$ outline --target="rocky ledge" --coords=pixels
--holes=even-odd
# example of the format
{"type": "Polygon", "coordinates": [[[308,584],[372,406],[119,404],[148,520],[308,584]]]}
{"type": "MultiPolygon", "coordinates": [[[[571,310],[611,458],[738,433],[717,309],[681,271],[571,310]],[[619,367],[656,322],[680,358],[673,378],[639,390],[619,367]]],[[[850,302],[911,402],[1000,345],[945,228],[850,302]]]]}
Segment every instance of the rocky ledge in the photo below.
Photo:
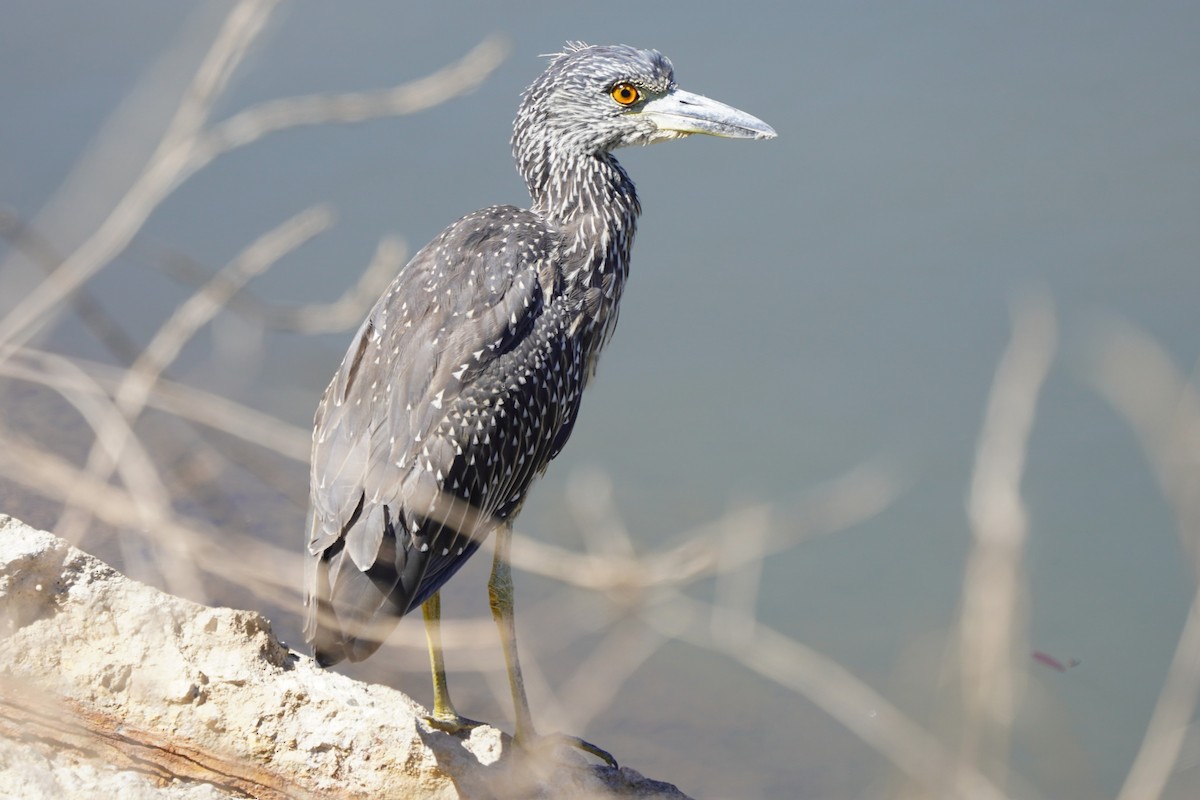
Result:
{"type": "Polygon", "coordinates": [[[485,725],[459,737],[431,729],[421,718],[427,711],[400,692],[319,669],[312,659],[288,649],[273,635],[268,620],[254,612],[201,606],[130,580],[107,565],[54,536],[0,514],[0,795],[27,798],[96,798],[120,791],[122,800],[149,798],[404,798],[505,800],[509,798],[687,798],[673,786],[645,778],[635,771],[591,764],[569,747],[535,759],[514,746],[506,734],[485,725]]]}

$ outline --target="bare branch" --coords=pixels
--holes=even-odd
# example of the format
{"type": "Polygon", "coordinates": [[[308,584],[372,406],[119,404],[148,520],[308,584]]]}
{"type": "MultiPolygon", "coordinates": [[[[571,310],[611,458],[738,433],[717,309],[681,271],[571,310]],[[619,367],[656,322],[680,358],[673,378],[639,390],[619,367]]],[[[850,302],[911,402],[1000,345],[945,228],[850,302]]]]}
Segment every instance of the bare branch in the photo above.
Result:
{"type": "Polygon", "coordinates": [[[1097,344],[1093,358],[1093,379],[1103,395],[1125,418],[1138,438],[1165,498],[1170,502],[1176,514],[1181,547],[1191,557],[1195,580],[1200,581],[1200,471],[1196,466],[1200,461],[1200,393],[1156,342],[1145,333],[1126,323],[1111,320],[1093,337],[1097,344]]]}
{"type": "Polygon", "coordinates": [[[1024,627],[1018,620],[1021,593],[1021,559],[1029,525],[1020,495],[1020,485],[1038,397],[1054,353],[1056,336],[1055,316],[1047,298],[1034,297],[1015,308],[1012,341],[998,365],[977,450],[968,504],[974,543],[965,571],[959,627],[959,660],[964,707],[959,753],[963,769],[980,769],[985,752],[1000,769],[1008,769],[1009,734],[1017,704],[1016,674],[1017,640],[1024,627]]]}
{"type": "MultiPolygon", "coordinates": [[[[115,404],[130,423],[140,415],[152,387],[163,370],[175,359],[185,343],[222,308],[229,298],[248,281],[267,269],[285,255],[325,228],[330,222],[329,212],[319,208],[303,212],[260,237],[216,275],[211,282],[185,301],[161,327],[122,381],[115,395],[115,404]]],[[[87,470],[100,481],[106,482],[116,461],[123,452],[119,444],[112,452],[94,446],[87,461],[87,470]]],[[[57,532],[67,540],[77,541],[87,524],[88,516],[80,504],[69,502],[70,507],[60,520],[57,532]]],[[[125,439],[118,436],[119,443],[125,439]]]]}
{"type": "MultiPolygon", "coordinates": [[[[1095,360],[1095,380],[1104,396],[1122,413],[1136,433],[1159,481],[1160,488],[1175,513],[1181,545],[1192,561],[1194,578],[1200,571],[1200,476],[1195,465],[1200,462],[1200,395],[1153,340],[1128,324],[1110,323],[1100,337],[1095,360]]],[[[1200,696],[1200,591],[1196,592],[1142,742],[1118,798],[1124,800],[1160,798],[1178,761],[1200,696]]]]}
{"type": "Polygon", "coordinates": [[[20,441],[10,430],[0,427],[0,471],[9,479],[39,494],[61,502],[72,501],[86,507],[88,512],[114,527],[141,530],[143,524],[148,524],[147,538],[157,542],[176,540],[189,562],[246,588],[265,600],[299,612],[299,598],[292,576],[301,574],[302,564],[299,550],[281,549],[248,535],[226,528],[219,531],[205,522],[168,512],[147,521],[142,518],[137,502],[128,492],[98,480],[63,459],[20,441]],[[239,554],[239,558],[229,559],[231,549],[239,554]]]}
{"type": "Polygon", "coordinates": [[[669,589],[668,600],[646,615],[646,621],[662,633],[705,649],[722,652],[748,668],[805,697],[890,760],[900,770],[931,790],[935,796],[942,792],[969,800],[1002,800],[1006,794],[982,774],[970,768],[954,771],[952,758],[934,738],[881,695],[831,659],[759,622],[749,637],[732,647],[703,632],[712,626],[704,624],[717,609],[669,589]]]}
{"type": "Polygon", "coordinates": [[[270,101],[251,107],[214,126],[199,142],[199,157],[206,161],[231,150],[247,145],[272,132],[294,127],[335,123],[353,123],[382,117],[407,115],[438,105],[450,97],[466,93],[478,87],[505,58],[509,49],[506,39],[494,36],[484,40],[455,63],[425,77],[388,89],[328,95],[311,95],[270,101]]]}
{"type": "Polygon", "coordinates": [[[51,316],[50,311],[107,264],[126,247],[161,201],[200,166],[193,157],[190,139],[208,114],[212,104],[230,75],[261,31],[275,4],[275,0],[243,0],[230,15],[180,105],[156,151],[141,174],[105,220],[60,266],[55,273],[40,284],[0,322],[0,360],[10,357],[14,348],[24,344],[51,316]]]}
{"type": "MultiPolygon", "coordinates": [[[[71,305],[76,314],[97,339],[122,363],[129,364],[136,358],[140,349],[123,329],[120,324],[85,287],[80,286],[70,298],[71,305]]],[[[17,216],[11,209],[2,208],[0,212],[0,235],[21,251],[48,274],[52,274],[62,264],[62,257],[50,241],[17,216]]]]}
{"type": "Polygon", "coordinates": [[[160,481],[152,459],[130,429],[127,421],[104,390],[73,360],[45,352],[40,360],[41,370],[26,368],[15,362],[0,362],[0,373],[39,383],[55,389],[74,406],[96,434],[96,446],[102,448],[117,463],[124,482],[137,504],[138,513],[144,524],[170,507],[170,494],[160,481]],[[116,460],[116,453],[128,445],[125,459],[116,460]]]}
{"type": "MultiPolygon", "coordinates": [[[[245,288],[229,299],[228,309],[271,330],[308,334],[338,332],[358,326],[367,312],[407,261],[407,247],[399,237],[387,236],[381,240],[371,261],[355,283],[334,302],[283,307],[264,302],[245,288]]],[[[210,272],[186,256],[178,253],[151,253],[150,263],[152,267],[184,283],[198,286],[210,280],[210,272]]]]}
{"type": "MultiPolygon", "coordinates": [[[[168,380],[160,377],[150,389],[146,397],[146,404],[167,413],[231,435],[299,462],[307,462],[311,445],[311,432],[306,428],[297,427],[278,418],[197,387],[168,380]]],[[[127,370],[80,359],[72,359],[71,363],[80,368],[84,378],[54,371],[46,364],[59,357],[54,354],[23,347],[11,362],[0,363],[0,374],[45,385],[62,392],[88,392],[114,395],[126,376],[127,370]]]]}
{"type": "Polygon", "coordinates": [[[244,0],[228,18],[145,169],[100,227],[15,309],[0,322],[0,359],[11,357],[14,347],[24,344],[50,317],[49,312],[127,247],[156,207],[177,187],[218,156],[281,129],[324,122],[350,122],[381,116],[405,114],[430,107],[477,86],[503,58],[507,46],[496,39],[487,39],[457,63],[433,75],[387,90],[326,97],[314,96],[270,102],[242,112],[206,132],[200,128],[230,76],[264,26],[276,0],[244,0]]]}
{"type": "MultiPolygon", "coordinates": [[[[802,540],[843,530],[876,516],[892,503],[901,487],[887,470],[868,464],[853,469],[816,491],[798,508],[772,511],[764,504],[740,507],[714,521],[683,533],[681,543],[644,556],[580,553],[516,534],[513,539],[512,566],[582,588],[608,592],[619,598],[650,588],[686,584],[716,573],[719,568],[729,570],[758,561],[765,555],[786,550],[802,540]],[[742,516],[766,514],[775,524],[763,534],[762,550],[736,548],[731,551],[727,544],[730,528],[737,527],[742,516]]],[[[622,524],[611,519],[600,522],[605,530],[614,530],[622,524]]],[[[577,517],[584,524],[593,517],[591,512],[580,512],[577,517]]],[[[599,533],[585,533],[586,540],[597,541],[599,533]]]]}
{"type": "Polygon", "coordinates": [[[319,207],[302,212],[261,236],[218,273],[213,280],[181,305],[159,330],[130,370],[129,375],[116,394],[117,405],[128,415],[135,416],[143,408],[151,387],[165,368],[177,357],[183,346],[227,304],[228,300],[250,280],[264,272],[286,255],[328,227],[332,220],[330,211],[319,207]]]}

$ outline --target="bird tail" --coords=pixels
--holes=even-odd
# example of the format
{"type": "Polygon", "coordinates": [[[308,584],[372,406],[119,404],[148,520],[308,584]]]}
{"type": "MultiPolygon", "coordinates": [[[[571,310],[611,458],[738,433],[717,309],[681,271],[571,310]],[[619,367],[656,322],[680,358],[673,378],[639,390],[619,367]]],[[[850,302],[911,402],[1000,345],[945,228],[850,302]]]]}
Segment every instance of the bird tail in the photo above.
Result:
{"type": "Polygon", "coordinates": [[[360,570],[349,557],[344,545],[345,539],[340,539],[324,550],[307,556],[305,573],[305,640],[312,645],[315,659],[324,667],[346,660],[361,661],[376,651],[409,609],[396,607],[398,576],[391,554],[385,554],[367,571],[360,570]]]}

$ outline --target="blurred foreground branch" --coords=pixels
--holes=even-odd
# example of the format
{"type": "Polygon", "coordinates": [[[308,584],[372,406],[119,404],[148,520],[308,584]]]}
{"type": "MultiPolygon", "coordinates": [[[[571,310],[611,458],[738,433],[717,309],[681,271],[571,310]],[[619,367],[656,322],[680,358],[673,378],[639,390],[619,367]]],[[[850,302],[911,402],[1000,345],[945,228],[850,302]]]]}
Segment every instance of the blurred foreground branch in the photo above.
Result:
{"type": "MultiPolygon", "coordinates": [[[[321,209],[313,209],[296,216],[260,237],[171,315],[155,335],[118,386],[113,401],[120,413],[130,423],[140,415],[153,386],[161,373],[178,355],[185,343],[217,314],[235,293],[252,278],[268,269],[286,254],[325,228],[330,222],[330,213],[321,209]]],[[[127,438],[122,432],[130,429],[124,425],[115,433],[102,429],[97,431],[98,442],[89,455],[86,470],[99,481],[107,482],[113,468],[120,461],[127,438]],[[98,446],[100,440],[107,440],[110,446],[103,448],[98,446]]],[[[69,508],[59,523],[58,534],[77,542],[89,519],[84,507],[67,499],[69,508]]],[[[129,487],[135,498],[143,495],[136,487],[129,487]]]]}
{"type": "MultiPolygon", "coordinates": [[[[387,236],[381,240],[372,259],[357,281],[334,302],[282,307],[262,301],[246,289],[229,298],[227,308],[268,329],[303,334],[338,332],[358,325],[407,260],[408,254],[404,242],[397,237],[387,236]]],[[[152,259],[152,266],[188,284],[202,287],[210,278],[208,272],[189,258],[178,253],[165,253],[152,259]]]]}
{"type": "MultiPolygon", "coordinates": [[[[1200,395],[1153,340],[1128,324],[1110,322],[1099,337],[1094,359],[1094,377],[1101,392],[1121,412],[1136,433],[1159,482],[1162,493],[1174,510],[1181,547],[1190,557],[1194,578],[1200,573],[1200,395]]],[[[1160,798],[1179,759],[1200,699],[1200,579],[1145,735],[1118,799],[1160,798]]]]}
{"type": "Polygon", "coordinates": [[[1021,616],[1023,589],[1022,561],[1029,525],[1020,489],[1039,394],[1054,354],[1057,333],[1055,315],[1047,297],[1037,295],[1015,306],[1012,339],[997,368],[978,444],[968,503],[974,545],[966,565],[958,633],[959,643],[958,662],[963,704],[959,745],[960,768],[981,769],[997,775],[1002,784],[1010,765],[1010,730],[1019,705],[1017,677],[1023,673],[1025,624],[1021,616]]]}
{"type": "MultiPolygon", "coordinates": [[[[213,122],[212,111],[275,9],[275,0],[243,0],[234,7],[136,181],[82,245],[64,256],[10,216],[0,215],[0,231],[52,273],[0,323],[0,376],[53,388],[83,421],[91,446],[84,468],[0,422],[0,476],[66,509],[61,529],[79,536],[96,520],[118,529],[131,550],[152,549],[160,582],[200,600],[205,578],[220,577],[291,615],[299,609],[296,577],[302,572],[297,519],[294,547],[273,544],[191,507],[197,500],[173,486],[160,444],[144,428],[147,409],[209,428],[301,465],[308,459],[310,431],[208,391],[165,378],[182,349],[226,308],[266,328],[314,334],[354,326],[407,257],[401,241],[384,237],[363,276],[335,302],[281,309],[254,296],[247,283],[330,222],[328,213],[314,209],[265,234],[222,270],[210,275],[182,256],[157,259],[167,271],[198,287],[140,351],[121,338],[85,284],[132,244],[149,217],[176,188],[217,157],[283,129],[412,113],[473,89],[494,70],[507,49],[499,39],[488,39],[443,70],[387,90],[275,99],[213,122]],[[131,369],[120,369],[35,349],[27,343],[68,303],[131,369]]],[[[664,645],[675,640],[716,653],[808,699],[886,758],[926,796],[1000,799],[1017,783],[1010,742],[1021,695],[1024,622],[1022,558],[1032,528],[1020,493],[1040,394],[1053,360],[1058,330],[1048,299],[1018,307],[1011,341],[998,366],[977,446],[968,504],[972,546],[964,576],[956,644],[948,653],[961,705],[952,735],[940,738],[846,668],[761,621],[758,606],[765,560],[809,539],[852,527],[885,511],[903,488],[894,471],[867,464],[820,488],[795,507],[748,503],[650,553],[638,553],[616,507],[610,482],[599,476],[573,483],[569,503],[582,533],[582,550],[516,537],[513,566],[600,595],[616,613],[608,621],[596,615],[567,627],[578,638],[597,633],[586,658],[560,688],[556,712],[578,730],[611,705],[625,682],[664,645]]],[[[1097,352],[1096,384],[1134,429],[1177,520],[1181,545],[1200,576],[1200,396],[1159,347],[1129,326],[1114,326],[1097,352]]],[[[1161,798],[1178,766],[1200,694],[1200,592],[1196,593],[1140,749],[1119,800],[1161,798]]],[[[103,739],[136,753],[144,728],[119,728],[68,703],[52,708],[23,700],[23,684],[0,680],[8,732],[39,726],[43,735],[103,739]]],[[[186,671],[203,659],[218,658],[220,648],[210,641],[198,644],[178,686],[156,686],[152,700],[167,717],[184,709],[206,725],[224,724],[208,713],[244,700],[237,692],[207,704],[239,679],[222,663],[186,671]]],[[[333,764],[339,777],[375,767],[332,763],[376,731],[368,716],[342,715],[337,741],[320,720],[263,747],[290,743],[304,764],[333,764]]],[[[254,615],[217,616],[214,626],[239,626],[278,672],[299,669],[254,615]]],[[[478,652],[490,619],[446,623],[445,644],[478,652]]],[[[255,779],[240,790],[267,796],[305,796],[294,784],[255,779]]],[[[298,707],[343,679],[329,674],[327,684],[304,685],[305,696],[284,694],[288,714],[304,714],[298,707]]],[[[526,677],[541,694],[557,694],[530,653],[526,677]]],[[[0,586],[0,601],[39,591],[13,570],[17,582],[0,586]]],[[[126,688],[135,663],[105,674],[104,691],[126,688]]],[[[240,766],[217,759],[204,768],[248,781],[240,766]]],[[[22,612],[6,619],[6,636],[40,621],[22,612]]],[[[157,753],[143,757],[163,779],[175,773],[157,753]]],[[[420,631],[410,626],[392,641],[424,646],[420,631]]],[[[379,697],[356,683],[348,692],[368,706],[379,697]]],[[[432,746],[417,722],[409,752],[432,746]]],[[[251,710],[261,718],[287,723],[277,708],[251,710]]],[[[185,747],[173,755],[198,764],[204,758],[185,747]]],[[[124,630],[135,645],[146,629],[124,630]]],[[[469,510],[448,506],[446,514],[464,516],[469,510]]],[[[40,646],[30,631],[26,645],[40,646]]]]}
{"type": "Polygon", "coordinates": [[[487,39],[455,63],[426,77],[387,90],[295,98],[267,102],[238,113],[224,121],[205,128],[214,107],[240,63],[263,30],[276,4],[275,0],[243,0],[231,12],[182,99],[159,144],[140,176],[103,223],[0,323],[0,360],[9,357],[15,347],[25,343],[52,317],[51,312],[128,246],[150,215],[171,192],[214,159],[273,132],[297,126],[339,122],[354,122],[376,117],[406,114],[424,109],[477,87],[504,58],[508,46],[499,39],[487,39]]]}

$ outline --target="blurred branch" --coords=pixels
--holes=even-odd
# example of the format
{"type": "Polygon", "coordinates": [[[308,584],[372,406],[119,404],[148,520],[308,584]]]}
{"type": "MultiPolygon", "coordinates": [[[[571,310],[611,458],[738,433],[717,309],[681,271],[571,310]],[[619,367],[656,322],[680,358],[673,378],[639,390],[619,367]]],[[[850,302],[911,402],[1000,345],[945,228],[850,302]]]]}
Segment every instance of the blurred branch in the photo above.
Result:
{"type": "Polygon", "coordinates": [[[670,590],[667,600],[645,618],[659,632],[705,649],[723,653],[744,666],[808,699],[892,762],[899,769],[931,790],[949,790],[950,796],[980,800],[1000,800],[1008,796],[980,772],[968,767],[954,772],[952,758],[933,737],[872,688],[831,659],[759,622],[735,644],[711,637],[712,619],[721,613],[718,608],[670,590]],[[946,775],[952,775],[949,787],[939,785],[946,775]]]}
{"type": "MultiPolygon", "coordinates": [[[[173,190],[218,156],[284,128],[331,122],[351,122],[369,118],[410,113],[436,104],[476,86],[498,65],[506,47],[496,39],[486,40],[457,62],[429,76],[387,90],[294,98],[260,104],[210,126],[211,112],[274,10],[277,0],[241,0],[227,16],[139,175],[100,225],[0,322],[0,365],[15,358],[32,336],[54,318],[53,309],[73,296],[93,276],[128,246],[153,212],[173,190]]],[[[314,211],[290,228],[265,237],[188,301],[167,322],[111,394],[124,420],[115,426],[96,411],[103,403],[81,374],[67,375],[44,360],[37,369],[24,369],[26,378],[36,379],[39,368],[46,382],[73,393],[69,396],[90,424],[101,424],[86,467],[95,482],[106,485],[114,467],[118,467],[136,506],[143,507],[142,522],[133,528],[144,529],[146,515],[161,515],[161,485],[146,481],[147,471],[119,467],[126,445],[135,439],[131,426],[152,399],[255,440],[283,444],[286,433],[269,424],[257,433],[245,430],[255,415],[242,413],[234,423],[213,419],[232,408],[227,402],[219,409],[198,409],[194,399],[155,388],[163,371],[193,334],[227,304],[248,279],[326,223],[323,214],[314,211]]],[[[392,240],[384,240],[364,280],[335,304],[298,309],[289,322],[302,331],[344,327],[350,314],[360,316],[364,293],[395,270],[404,253],[392,240]]],[[[76,541],[88,518],[85,503],[71,496],[69,485],[62,496],[67,507],[58,530],[76,541]]],[[[191,568],[192,560],[178,551],[179,575],[191,568]]],[[[168,548],[182,547],[176,538],[167,537],[156,540],[168,548]]],[[[283,448],[295,457],[307,457],[289,442],[283,448]]],[[[196,581],[178,589],[196,595],[196,581]]],[[[7,373],[23,372],[19,365],[7,373]]]]}
{"type": "MultiPolygon", "coordinates": [[[[159,378],[150,389],[145,399],[146,404],[167,413],[231,435],[299,462],[307,462],[311,445],[311,432],[307,429],[294,426],[278,418],[200,388],[159,378]]],[[[18,379],[42,384],[61,392],[88,392],[114,396],[127,374],[126,370],[80,359],[71,359],[70,363],[79,368],[79,375],[53,370],[48,364],[61,357],[54,354],[23,347],[10,362],[0,362],[0,374],[18,379]]]]}
{"type": "MultiPolygon", "coordinates": [[[[358,326],[367,312],[407,261],[407,249],[402,239],[389,236],[381,240],[371,261],[357,281],[332,303],[282,307],[264,302],[246,288],[229,298],[228,309],[269,329],[304,334],[338,332],[358,326]]],[[[151,266],[180,281],[195,286],[202,285],[210,279],[211,273],[183,253],[165,253],[151,259],[151,266]]]]}
{"type": "Polygon", "coordinates": [[[128,246],[155,208],[178,186],[217,157],[271,133],[291,127],[336,122],[354,122],[377,117],[406,114],[426,108],[478,86],[502,60],[508,47],[497,38],[487,39],[454,64],[426,77],[387,90],[292,98],[264,103],[239,113],[205,131],[203,127],[216,100],[271,14],[277,0],[244,0],[231,12],[141,175],[97,230],[0,323],[0,360],[10,357],[14,348],[23,344],[51,317],[49,313],[128,246]]]}
{"type": "MultiPolygon", "coordinates": [[[[142,516],[137,499],[128,491],[101,481],[63,459],[22,441],[10,430],[0,426],[0,440],[6,444],[0,448],[0,471],[9,479],[43,496],[62,502],[80,504],[91,514],[114,527],[144,531],[150,541],[177,541],[183,564],[192,565],[245,587],[264,600],[299,613],[298,593],[294,578],[302,573],[302,562],[299,550],[277,548],[252,536],[226,528],[219,530],[204,521],[178,515],[166,509],[147,519],[142,516]]],[[[176,562],[167,562],[168,572],[176,562]]]]}
{"type": "MultiPolygon", "coordinates": [[[[85,470],[0,428],[0,475],[66,506],[59,528],[81,530],[93,516],[167,552],[156,564],[166,582],[196,599],[202,573],[236,583],[293,612],[299,612],[294,578],[302,572],[301,548],[283,548],[175,511],[176,501],[137,430],[137,421],[150,406],[304,463],[310,450],[310,432],[206,391],[164,379],[163,373],[196,334],[226,307],[271,329],[313,334],[353,327],[400,268],[407,255],[401,240],[385,237],[358,282],[332,303],[280,309],[245,289],[249,281],[329,223],[327,211],[312,209],[260,238],[214,275],[179,255],[151,260],[198,290],[162,325],[140,356],[116,323],[86,293],[85,283],[132,244],[150,216],[173,191],[216,158],[288,128],[411,114],[477,88],[506,56],[505,41],[490,37],[438,72],[388,89],[276,99],[247,108],[217,122],[212,111],[272,14],[277,0],[241,0],[230,13],[140,175],[102,223],[66,258],[9,213],[0,211],[0,233],[51,273],[0,324],[0,375],[52,387],[73,404],[95,435],[85,470]],[[122,370],[30,349],[27,341],[68,301],[101,341],[133,368],[122,370]]],[[[560,715],[585,722],[607,708],[626,680],[667,641],[678,640],[725,656],[815,703],[932,794],[999,800],[1010,781],[1012,724],[1020,696],[1023,577],[1021,565],[1030,527],[1020,490],[1038,403],[1056,349],[1056,318],[1048,299],[1036,298],[1015,310],[1012,339],[998,365],[976,451],[968,505],[973,544],[964,575],[955,659],[962,702],[959,737],[950,748],[838,663],[761,622],[757,609],[765,560],[811,537],[846,529],[883,512],[903,488],[892,471],[864,465],[814,492],[794,509],[766,503],[747,503],[647,554],[639,555],[614,503],[611,481],[596,475],[571,482],[569,504],[583,537],[583,550],[572,550],[518,535],[511,555],[514,567],[603,595],[619,611],[618,622],[590,619],[570,627],[574,635],[599,640],[563,687],[560,715]],[[696,583],[712,578],[712,602],[697,599],[696,583]]],[[[1200,577],[1200,396],[1152,341],[1128,327],[1114,327],[1097,358],[1097,384],[1135,430],[1177,519],[1180,541],[1200,577]]],[[[1119,799],[1160,798],[1179,759],[1200,694],[1200,596],[1197,591],[1139,752],[1119,799]]],[[[489,619],[446,624],[446,645],[478,650],[489,619]]],[[[436,511],[453,523],[489,529],[466,508],[446,501],[436,511]]],[[[553,693],[532,657],[527,666],[532,686],[553,693]]],[[[421,631],[411,626],[395,639],[421,644],[421,631]]],[[[499,663],[491,659],[487,675],[502,677],[499,663]]]]}
{"type": "Polygon", "coordinates": [[[205,162],[231,150],[247,145],[270,133],[293,127],[335,123],[353,123],[383,117],[408,115],[441,104],[449,98],[472,91],[501,63],[508,53],[507,40],[496,35],[485,39],[456,62],[425,77],[387,89],[328,95],[309,95],[265,102],[245,110],[214,126],[198,143],[197,158],[205,162]]]}
{"type": "Polygon", "coordinates": [[[572,676],[559,690],[558,695],[570,699],[570,704],[559,712],[571,725],[571,729],[584,730],[596,716],[608,709],[632,676],[668,639],[639,620],[627,620],[612,627],[572,676]]]}
{"type": "Polygon", "coordinates": [[[76,409],[96,434],[95,446],[101,448],[117,465],[126,486],[138,488],[131,496],[142,526],[148,525],[150,520],[162,516],[170,506],[170,494],[160,480],[153,461],[107,393],[73,360],[45,352],[40,360],[40,370],[22,369],[17,362],[0,362],[0,373],[22,378],[56,388],[76,409]],[[118,459],[118,453],[126,448],[126,457],[118,459]]]}
{"type": "MultiPolygon", "coordinates": [[[[875,516],[892,503],[900,490],[900,484],[887,470],[864,464],[813,492],[797,509],[774,511],[766,503],[736,508],[717,520],[685,532],[681,543],[646,555],[580,553],[516,534],[513,539],[512,566],[579,587],[613,594],[619,602],[626,602],[631,593],[655,587],[683,585],[717,573],[760,562],[765,556],[793,547],[798,541],[843,530],[875,516]],[[744,519],[759,519],[769,513],[770,519],[783,521],[763,532],[760,548],[729,548],[730,530],[741,531],[744,519]]],[[[579,515],[586,541],[599,542],[603,535],[587,529],[590,524],[602,524],[605,530],[613,530],[619,515],[602,487],[575,490],[573,495],[591,494],[593,503],[603,504],[579,515]]]]}
{"type": "MultiPolygon", "coordinates": [[[[1137,435],[1166,498],[1173,508],[1181,544],[1197,577],[1200,542],[1200,396],[1153,339],[1127,324],[1110,322],[1103,331],[1094,358],[1094,378],[1102,394],[1125,417],[1137,435]]],[[[1117,800],[1154,800],[1162,795],[1179,760],[1200,696],[1200,589],[1193,599],[1140,748],[1117,800]]]]}
{"type": "MultiPolygon", "coordinates": [[[[105,310],[101,304],[85,287],[80,286],[69,299],[75,313],[101,344],[123,364],[132,364],[140,349],[112,316],[105,310]]],[[[62,264],[62,257],[50,241],[16,215],[11,209],[0,208],[0,235],[50,275],[62,264]]]]}
{"type": "Polygon", "coordinates": [[[134,416],[140,412],[152,387],[165,367],[174,360],[187,342],[218,313],[245,284],[271,267],[286,255],[326,229],[333,220],[329,210],[318,207],[300,213],[258,238],[173,313],[157,332],[132,367],[116,394],[116,403],[126,415],[134,416]]]}
{"type": "Polygon", "coordinates": [[[1178,761],[1196,709],[1197,700],[1200,695],[1200,591],[1193,598],[1165,679],[1141,744],[1117,800],[1155,800],[1161,796],[1178,761]]]}
{"type": "Polygon", "coordinates": [[[1137,437],[1163,494],[1175,511],[1180,545],[1190,559],[1194,578],[1200,583],[1200,394],[1157,343],[1145,333],[1127,323],[1109,320],[1093,338],[1096,343],[1092,360],[1093,379],[1101,393],[1126,420],[1137,437]]]}
{"type": "MultiPolygon", "coordinates": [[[[325,209],[314,209],[301,213],[260,237],[213,277],[211,281],[181,305],[161,327],[120,383],[113,399],[117,407],[130,423],[141,414],[151,390],[164,368],[176,358],[186,342],[221,310],[230,297],[255,276],[260,274],[288,253],[324,229],[330,223],[330,214],[325,209]]],[[[116,435],[116,448],[110,451],[94,447],[89,455],[86,470],[98,480],[106,483],[115,463],[121,458],[125,436],[116,435]]],[[[58,527],[59,535],[76,542],[89,519],[85,507],[70,501],[58,527]]],[[[97,431],[98,439],[107,432],[97,431]]]]}
{"type": "Polygon", "coordinates": [[[1028,532],[1028,518],[1019,492],[1038,398],[1055,351],[1056,323],[1053,309],[1046,297],[1036,295],[1015,307],[1012,339],[997,368],[977,448],[968,504],[974,546],[967,560],[958,633],[963,712],[959,751],[962,769],[981,770],[985,756],[1000,772],[1009,768],[1009,736],[1017,706],[1016,663],[1019,637],[1025,628],[1018,618],[1022,603],[1021,558],[1028,532]]]}
{"type": "MultiPolygon", "coordinates": [[[[574,553],[521,536],[514,537],[513,566],[580,587],[603,592],[633,616],[609,633],[569,683],[571,702],[588,715],[612,700],[621,684],[602,670],[613,664],[622,681],[665,641],[675,639],[719,653],[807,698],[890,760],[901,770],[932,789],[948,777],[953,796],[999,800],[1006,794],[970,764],[954,770],[954,760],[936,740],[879,694],[832,660],[760,623],[756,611],[759,572],[768,555],[795,545],[799,538],[841,530],[873,517],[889,505],[899,488],[887,471],[860,466],[812,495],[801,511],[788,515],[762,504],[734,509],[716,522],[688,532],[684,543],[638,559],[621,539],[605,553],[574,553]],[[717,576],[716,602],[708,603],[686,596],[679,588],[700,578],[717,576]],[[588,705],[579,703],[583,686],[594,692],[588,705]],[[781,536],[773,530],[783,518],[791,530],[781,536]]],[[[605,478],[572,481],[572,497],[589,499],[575,510],[586,542],[601,542],[601,531],[624,531],[605,478]]]]}
{"type": "Polygon", "coordinates": [[[65,258],[55,273],[33,289],[25,300],[0,321],[0,360],[9,357],[14,349],[25,343],[51,317],[50,312],[124,249],[164,198],[203,164],[194,157],[194,141],[197,133],[229,78],[263,28],[277,0],[243,0],[230,14],[181,102],[160,143],[141,174],[105,220],[72,254],[65,258]]]}

